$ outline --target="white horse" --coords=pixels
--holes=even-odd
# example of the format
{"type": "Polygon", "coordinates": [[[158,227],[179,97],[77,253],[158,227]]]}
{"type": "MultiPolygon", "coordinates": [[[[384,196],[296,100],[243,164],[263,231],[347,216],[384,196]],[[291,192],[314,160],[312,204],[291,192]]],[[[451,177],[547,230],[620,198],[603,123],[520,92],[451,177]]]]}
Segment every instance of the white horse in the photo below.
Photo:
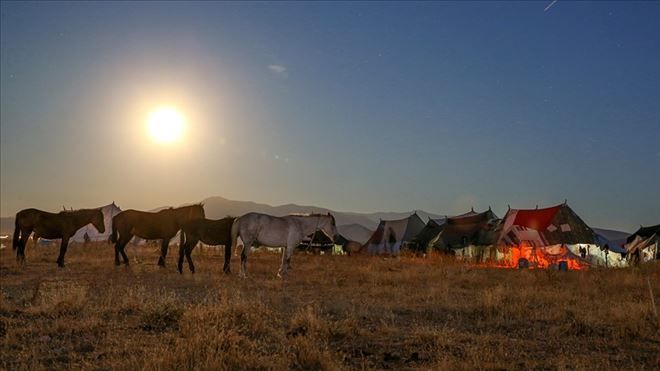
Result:
{"type": "Polygon", "coordinates": [[[319,230],[323,232],[334,241],[336,231],[335,218],[330,214],[291,215],[282,217],[277,217],[259,213],[248,213],[235,220],[232,226],[232,251],[237,248],[237,238],[241,237],[243,244],[241,256],[240,277],[246,277],[246,262],[251,248],[253,244],[272,247],[285,247],[280,268],[278,272],[278,277],[283,277],[287,275],[288,266],[294,249],[299,245],[304,238],[319,230]]]}

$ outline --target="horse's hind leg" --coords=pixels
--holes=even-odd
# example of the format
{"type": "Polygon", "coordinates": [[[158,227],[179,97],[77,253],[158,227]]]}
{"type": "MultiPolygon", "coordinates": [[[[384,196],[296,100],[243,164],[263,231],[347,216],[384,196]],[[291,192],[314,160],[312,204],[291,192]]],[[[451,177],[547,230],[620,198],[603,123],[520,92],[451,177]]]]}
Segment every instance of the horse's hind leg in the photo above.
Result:
{"type": "Polygon", "coordinates": [[[30,230],[22,230],[21,232],[21,236],[19,241],[19,245],[16,252],[17,256],[17,261],[22,264],[25,262],[25,249],[29,238],[32,231],[30,230]]]}
{"type": "Polygon", "coordinates": [[[166,258],[168,250],[169,244],[170,239],[163,239],[161,243],[161,254],[158,261],[158,266],[163,267],[165,266],[166,258]]]}
{"type": "Polygon", "coordinates": [[[192,251],[195,247],[196,246],[198,241],[195,240],[194,243],[189,244],[186,248],[185,251],[186,257],[191,273],[195,273],[195,268],[192,259],[191,255],[192,251]]]}
{"type": "Polygon", "coordinates": [[[129,260],[125,252],[125,247],[132,238],[132,235],[124,236],[126,235],[120,235],[120,237],[115,244],[115,266],[119,266],[121,263],[119,259],[119,253],[122,256],[124,265],[129,265],[129,260]]]}
{"type": "Polygon", "coordinates": [[[277,275],[278,277],[283,278],[287,276],[288,272],[288,266],[293,252],[297,244],[289,244],[283,252],[282,257],[281,267],[280,268],[277,275]]]}
{"type": "Polygon", "coordinates": [[[195,271],[194,265],[192,261],[191,254],[192,250],[196,245],[199,240],[188,235],[189,239],[185,243],[180,246],[179,251],[179,257],[177,267],[178,272],[182,274],[183,266],[183,260],[185,255],[187,261],[191,272],[194,273],[195,271]]]}
{"type": "Polygon", "coordinates": [[[115,266],[120,266],[121,262],[119,258],[120,256],[120,252],[121,252],[123,248],[122,244],[124,243],[124,236],[122,235],[117,240],[114,245],[115,255],[115,257],[114,262],[115,266]]]}
{"type": "Polygon", "coordinates": [[[115,257],[114,262],[115,266],[119,266],[121,264],[119,258],[119,249],[118,245],[120,244],[120,241],[117,241],[115,244],[114,249],[115,253],[115,257]]]}
{"type": "Polygon", "coordinates": [[[249,239],[245,239],[244,241],[243,239],[243,248],[241,254],[241,260],[240,271],[239,275],[243,278],[247,277],[247,267],[246,265],[247,261],[252,245],[253,241],[249,239]]]}
{"type": "Polygon", "coordinates": [[[188,245],[188,241],[184,242],[186,243],[181,244],[181,246],[179,248],[179,255],[177,265],[177,271],[181,274],[182,274],[183,266],[183,261],[185,253],[186,247],[188,245]]]}
{"type": "Polygon", "coordinates": [[[225,274],[229,274],[231,272],[230,265],[231,258],[232,252],[232,246],[230,241],[229,243],[225,244],[225,253],[223,271],[225,274]]]}
{"type": "Polygon", "coordinates": [[[64,259],[67,249],[69,241],[69,237],[63,237],[61,241],[60,252],[58,257],[57,262],[58,267],[63,268],[64,266],[64,259]]]}

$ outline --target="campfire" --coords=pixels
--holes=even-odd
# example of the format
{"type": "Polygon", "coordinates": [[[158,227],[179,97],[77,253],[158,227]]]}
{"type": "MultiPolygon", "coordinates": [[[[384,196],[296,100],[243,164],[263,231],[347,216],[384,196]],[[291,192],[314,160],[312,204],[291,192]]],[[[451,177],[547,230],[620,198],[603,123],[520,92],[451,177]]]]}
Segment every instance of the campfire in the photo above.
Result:
{"type": "Polygon", "coordinates": [[[542,247],[531,246],[524,243],[514,246],[508,246],[501,249],[505,256],[497,262],[496,266],[507,268],[553,269],[566,270],[578,270],[587,269],[591,266],[588,262],[572,253],[565,245],[557,245],[542,247]]]}

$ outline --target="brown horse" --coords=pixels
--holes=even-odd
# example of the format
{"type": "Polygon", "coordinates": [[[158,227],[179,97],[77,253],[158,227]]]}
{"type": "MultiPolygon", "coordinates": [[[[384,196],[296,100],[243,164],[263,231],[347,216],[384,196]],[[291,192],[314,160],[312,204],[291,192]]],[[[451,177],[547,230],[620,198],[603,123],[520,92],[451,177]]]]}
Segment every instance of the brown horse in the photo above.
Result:
{"type": "Polygon", "coordinates": [[[226,217],[218,220],[201,219],[191,220],[184,223],[181,227],[181,243],[179,251],[178,270],[181,274],[183,267],[184,252],[188,263],[190,271],[194,274],[195,270],[191,255],[192,251],[199,241],[209,245],[224,245],[225,249],[225,257],[223,269],[225,273],[230,273],[231,245],[231,230],[235,217],[226,217]]]}
{"type": "Polygon", "coordinates": [[[13,236],[13,249],[17,251],[17,260],[22,263],[25,261],[25,249],[27,241],[31,233],[34,232],[33,240],[36,242],[38,238],[55,239],[61,239],[60,251],[57,263],[59,267],[64,267],[64,259],[69,240],[79,229],[90,223],[96,228],[99,233],[105,233],[104,217],[101,209],[84,209],[72,211],[63,211],[59,213],[51,213],[32,208],[21,210],[16,214],[15,223],[15,230],[13,236]]]}
{"type": "Polygon", "coordinates": [[[123,259],[124,264],[128,265],[129,261],[124,249],[126,245],[135,235],[147,240],[161,240],[161,254],[157,265],[164,267],[170,241],[180,229],[182,224],[188,220],[201,219],[205,217],[202,203],[178,208],[170,208],[155,212],[146,212],[134,210],[127,210],[120,213],[113,217],[111,240],[115,245],[115,265],[120,265],[119,254],[121,254],[123,259]]]}

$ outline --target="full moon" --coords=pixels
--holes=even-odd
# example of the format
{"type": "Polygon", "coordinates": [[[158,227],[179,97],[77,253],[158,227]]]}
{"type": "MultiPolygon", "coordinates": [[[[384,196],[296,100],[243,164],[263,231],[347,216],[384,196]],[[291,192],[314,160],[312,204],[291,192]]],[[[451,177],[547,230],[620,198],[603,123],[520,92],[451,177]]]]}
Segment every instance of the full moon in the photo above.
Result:
{"type": "Polygon", "coordinates": [[[149,134],[153,140],[159,143],[171,143],[181,138],[183,132],[185,121],[183,117],[175,108],[169,107],[160,107],[149,114],[148,123],[148,130],[149,134]]]}

